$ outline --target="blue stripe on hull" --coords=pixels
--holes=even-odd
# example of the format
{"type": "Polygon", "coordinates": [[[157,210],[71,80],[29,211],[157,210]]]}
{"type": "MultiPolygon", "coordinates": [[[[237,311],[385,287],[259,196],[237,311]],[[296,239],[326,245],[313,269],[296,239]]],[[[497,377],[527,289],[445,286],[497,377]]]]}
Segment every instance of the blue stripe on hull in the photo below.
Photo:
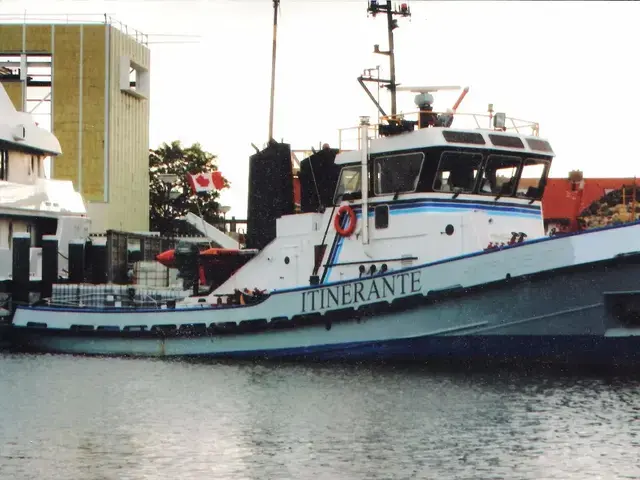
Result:
{"type": "Polygon", "coordinates": [[[198,355],[215,358],[273,359],[334,360],[438,362],[445,361],[479,363],[486,362],[517,363],[544,363],[586,366],[590,365],[636,367],[640,366],[640,336],[615,338],[591,335],[577,336],[427,336],[417,338],[370,342],[348,343],[273,350],[261,350],[198,355]]]}

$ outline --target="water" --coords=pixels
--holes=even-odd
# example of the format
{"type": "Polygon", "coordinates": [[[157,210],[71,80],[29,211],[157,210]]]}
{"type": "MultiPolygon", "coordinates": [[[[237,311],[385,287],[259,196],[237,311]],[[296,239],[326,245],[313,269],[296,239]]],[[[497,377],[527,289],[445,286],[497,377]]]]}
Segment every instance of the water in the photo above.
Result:
{"type": "Polygon", "coordinates": [[[232,364],[90,358],[42,355],[0,355],[0,478],[25,479],[341,479],[593,479],[640,478],[640,378],[608,378],[592,375],[509,372],[456,373],[409,368],[321,365],[232,364]]]}

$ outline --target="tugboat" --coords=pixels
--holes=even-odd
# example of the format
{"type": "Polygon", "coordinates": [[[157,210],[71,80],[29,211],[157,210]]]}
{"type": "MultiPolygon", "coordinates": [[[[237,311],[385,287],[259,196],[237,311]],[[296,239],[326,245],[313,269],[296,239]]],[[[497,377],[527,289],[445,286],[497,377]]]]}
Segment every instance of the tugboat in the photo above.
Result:
{"type": "Polygon", "coordinates": [[[275,237],[209,294],[189,297],[150,309],[59,307],[55,305],[18,306],[13,317],[14,344],[20,349],[98,355],[165,356],[205,356],[225,358],[344,360],[503,362],[537,362],[585,365],[640,366],[640,293],[629,291],[640,273],[640,222],[634,222],[558,237],[547,237],[540,204],[554,153],[549,141],[538,136],[538,124],[514,120],[501,113],[464,116],[456,111],[467,89],[449,112],[433,111],[433,93],[443,89],[438,87],[403,88],[416,93],[417,112],[415,121],[396,113],[396,93],[403,90],[395,82],[393,47],[394,16],[410,16],[408,6],[370,2],[369,14],[386,14],[390,42],[389,55],[391,80],[374,80],[388,86],[392,98],[390,115],[376,103],[384,121],[374,126],[363,116],[358,127],[360,149],[352,151],[322,150],[301,163],[310,175],[302,182],[302,213],[281,216],[275,222],[275,237]],[[478,123],[474,129],[453,126],[466,118],[478,123]]]}

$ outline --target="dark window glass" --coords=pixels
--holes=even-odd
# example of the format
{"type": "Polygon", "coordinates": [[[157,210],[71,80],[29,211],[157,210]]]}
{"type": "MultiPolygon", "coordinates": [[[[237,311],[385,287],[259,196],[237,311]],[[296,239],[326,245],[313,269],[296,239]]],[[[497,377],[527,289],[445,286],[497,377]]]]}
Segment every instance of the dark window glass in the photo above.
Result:
{"type": "Polygon", "coordinates": [[[386,205],[379,205],[375,207],[375,229],[381,229],[388,228],[389,222],[389,207],[386,205]]]}
{"type": "Polygon", "coordinates": [[[8,180],[8,152],[5,150],[0,150],[0,180],[8,180]]]}
{"type": "Polygon", "coordinates": [[[525,160],[523,166],[516,194],[519,197],[535,199],[541,199],[543,194],[545,181],[548,174],[549,162],[545,160],[529,158],[525,160]]]}
{"type": "Polygon", "coordinates": [[[524,145],[521,139],[518,137],[501,135],[489,134],[489,137],[493,145],[502,147],[515,148],[524,148],[524,145]]]}
{"type": "Polygon", "coordinates": [[[379,195],[397,193],[413,192],[416,190],[422,165],[424,158],[424,154],[420,152],[418,153],[403,154],[376,158],[374,162],[375,193],[379,195]]]}
{"type": "Polygon", "coordinates": [[[519,167],[522,161],[519,157],[503,155],[489,155],[483,174],[480,186],[479,193],[505,196],[509,196],[513,195],[515,188],[515,182],[519,167]]]}
{"type": "Polygon", "coordinates": [[[483,157],[481,153],[459,152],[444,152],[441,156],[440,160],[433,184],[433,191],[451,192],[458,191],[462,193],[468,193],[472,192],[475,186],[483,157]]]}
{"type": "Polygon", "coordinates": [[[535,150],[543,152],[551,153],[553,152],[549,142],[539,139],[528,138],[526,141],[529,146],[532,150],[535,150]]]}
{"type": "Polygon", "coordinates": [[[482,134],[478,133],[469,132],[449,131],[443,131],[443,136],[447,142],[452,143],[461,143],[483,145],[486,143],[482,134]]]}

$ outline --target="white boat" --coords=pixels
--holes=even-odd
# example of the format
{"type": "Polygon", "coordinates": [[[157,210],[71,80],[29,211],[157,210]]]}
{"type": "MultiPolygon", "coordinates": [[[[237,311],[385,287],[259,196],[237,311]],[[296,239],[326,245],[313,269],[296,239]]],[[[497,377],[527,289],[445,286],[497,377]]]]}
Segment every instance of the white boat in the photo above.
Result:
{"type": "MultiPolygon", "coordinates": [[[[53,305],[18,306],[13,317],[13,338],[17,348],[50,352],[105,355],[442,361],[528,361],[577,364],[640,366],[640,325],[636,292],[629,291],[640,273],[640,222],[635,222],[563,236],[547,237],[544,230],[541,201],[554,153],[549,141],[539,137],[536,122],[528,133],[522,123],[499,114],[468,116],[487,128],[464,128],[453,125],[465,117],[454,109],[439,115],[431,110],[433,88],[419,88],[419,120],[414,124],[394,114],[380,125],[371,125],[363,118],[359,127],[360,149],[340,152],[335,158],[339,174],[331,204],[321,211],[282,216],[276,220],[276,238],[208,295],[159,304],[156,308],[72,308],[53,305]]],[[[326,190],[330,175],[314,175],[314,192],[326,190]]]]}
{"type": "Polygon", "coordinates": [[[83,198],[74,188],[72,181],[45,179],[45,162],[48,157],[53,163],[61,151],[60,144],[55,135],[36,124],[32,116],[24,112],[17,111],[2,84],[0,84],[0,279],[5,280],[12,277],[12,258],[11,243],[14,232],[23,232],[31,237],[31,280],[39,280],[41,273],[41,244],[43,235],[55,236],[62,253],[58,261],[60,277],[66,278],[68,265],[66,254],[69,243],[81,238],[89,238],[90,223],[83,198]]]}

